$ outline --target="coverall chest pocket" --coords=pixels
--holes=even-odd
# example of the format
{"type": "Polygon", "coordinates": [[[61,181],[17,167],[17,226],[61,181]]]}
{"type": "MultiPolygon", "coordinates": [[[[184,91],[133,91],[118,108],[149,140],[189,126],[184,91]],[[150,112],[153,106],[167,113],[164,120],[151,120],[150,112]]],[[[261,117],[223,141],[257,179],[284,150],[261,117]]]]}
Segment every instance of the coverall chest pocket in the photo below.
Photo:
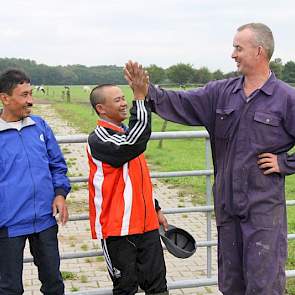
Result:
{"type": "Polygon", "coordinates": [[[220,108],[216,109],[215,131],[215,137],[221,139],[226,139],[229,137],[231,128],[233,124],[234,116],[234,109],[232,108],[220,108]]]}
{"type": "Polygon", "coordinates": [[[275,144],[279,143],[280,134],[282,131],[281,127],[281,123],[282,119],[278,116],[274,114],[267,113],[261,112],[255,112],[254,115],[253,127],[251,133],[251,138],[253,143],[259,147],[265,149],[270,147],[274,147],[275,144]]]}

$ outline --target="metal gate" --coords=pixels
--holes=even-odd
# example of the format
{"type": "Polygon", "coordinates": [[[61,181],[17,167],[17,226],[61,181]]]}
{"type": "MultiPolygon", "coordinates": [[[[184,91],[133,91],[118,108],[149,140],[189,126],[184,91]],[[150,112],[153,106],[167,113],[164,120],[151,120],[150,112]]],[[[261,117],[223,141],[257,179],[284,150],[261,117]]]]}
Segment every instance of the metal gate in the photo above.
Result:
{"type": "MultiPolygon", "coordinates": [[[[213,171],[211,167],[211,153],[209,135],[207,131],[177,131],[175,132],[153,132],[151,136],[151,140],[170,139],[197,138],[204,138],[206,147],[205,151],[206,163],[204,170],[179,171],[169,172],[152,172],[150,177],[155,178],[184,177],[185,176],[206,176],[206,205],[193,207],[179,208],[169,208],[163,209],[164,214],[203,212],[206,214],[207,240],[203,241],[197,242],[197,247],[207,247],[207,262],[206,277],[199,279],[189,279],[180,281],[168,282],[168,290],[217,285],[217,277],[212,275],[212,247],[217,246],[217,241],[212,239],[212,227],[211,223],[213,207],[212,203],[211,190],[212,192],[211,178],[213,171]]],[[[68,259],[89,257],[102,256],[104,252],[100,251],[87,251],[89,252],[67,253],[61,255],[61,259],[68,259]]],[[[72,136],[57,136],[57,139],[60,144],[69,143],[86,143],[88,135],[72,136]]],[[[97,295],[112,294],[112,288],[100,288],[94,291],[72,292],[66,295],[97,295]]],[[[70,177],[70,181],[74,183],[88,182],[88,177],[70,177]]],[[[78,215],[70,218],[69,221],[86,220],[88,219],[88,215],[78,215]]],[[[295,270],[288,270],[286,273],[287,277],[295,277],[295,270]]],[[[288,207],[295,205],[295,200],[290,200],[286,202],[288,207]]],[[[31,258],[24,258],[24,263],[32,262],[34,260],[31,258]]],[[[288,240],[295,239],[295,234],[288,234],[288,240]]]]}

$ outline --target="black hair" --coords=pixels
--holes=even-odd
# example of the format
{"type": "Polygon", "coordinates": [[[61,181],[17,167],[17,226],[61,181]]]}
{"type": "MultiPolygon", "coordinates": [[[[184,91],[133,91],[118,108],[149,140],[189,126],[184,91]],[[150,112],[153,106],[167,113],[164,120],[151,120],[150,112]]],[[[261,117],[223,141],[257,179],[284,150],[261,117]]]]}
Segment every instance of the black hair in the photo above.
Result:
{"type": "Polygon", "coordinates": [[[0,74],[0,92],[5,93],[9,95],[11,95],[14,89],[18,84],[29,83],[31,82],[30,77],[24,72],[20,70],[16,69],[10,69],[0,74]]]}
{"type": "Polygon", "coordinates": [[[116,85],[114,84],[109,84],[105,83],[107,84],[101,84],[93,88],[90,93],[90,102],[93,108],[96,112],[99,116],[99,114],[96,109],[96,105],[99,104],[103,104],[105,101],[105,97],[104,97],[102,89],[105,87],[116,87],[116,85]]]}

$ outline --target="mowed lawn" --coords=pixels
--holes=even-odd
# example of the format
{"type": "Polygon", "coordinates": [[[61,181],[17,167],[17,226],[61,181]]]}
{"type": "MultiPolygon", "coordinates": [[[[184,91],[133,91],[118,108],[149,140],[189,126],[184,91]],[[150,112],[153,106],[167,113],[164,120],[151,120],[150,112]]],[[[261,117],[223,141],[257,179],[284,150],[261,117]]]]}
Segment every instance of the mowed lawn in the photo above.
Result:
{"type": "MultiPolygon", "coordinates": [[[[175,140],[164,140],[160,149],[159,142],[154,140],[149,142],[147,150],[145,154],[152,171],[169,171],[206,169],[205,156],[205,139],[179,139],[175,140]]],[[[61,93],[66,89],[62,86],[45,86],[45,94],[34,91],[35,97],[56,102],[54,105],[60,115],[77,127],[82,133],[88,133],[93,130],[96,124],[97,116],[92,110],[89,103],[89,93],[83,90],[83,86],[70,86],[70,95],[71,103],[66,103],[66,94],[61,93]]],[[[171,178],[163,180],[172,186],[176,186],[180,188],[179,199],[175,204],[180,207],[184,206],[185,200],[189,200],[196,204],[200,204],[205,203],[205,177],[182,177],[178,178],[171,178]]],[[[295,199],[295,175],[286,177],[286,199],[295,199]]],[[[295,269],[295,241],[289,241],[289,245],[287,269],[295,269]]],[[[201,127],[193,127],[185,126],[168,122],[166,131],[203,130],[201,127]]],[[[295,207],[288,207],[288,233],[295,233],[295,207]]],[[[152,126],[152,131],[161,131],[164,121],[153,113],[152,126]]],[[[130,105],[132,98],[132,93],[127,85],[121,87],[130,105]]],[[[288,294],[295,294],[295,279],[288,279],[288,294]]]]}

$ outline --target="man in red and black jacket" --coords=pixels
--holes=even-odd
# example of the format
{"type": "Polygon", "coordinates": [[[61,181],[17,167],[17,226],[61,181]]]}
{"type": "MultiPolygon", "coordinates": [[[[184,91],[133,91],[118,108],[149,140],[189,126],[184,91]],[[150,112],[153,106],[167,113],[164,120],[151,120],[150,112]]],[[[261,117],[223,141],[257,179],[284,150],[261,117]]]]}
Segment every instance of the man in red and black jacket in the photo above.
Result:
{"type": "Polygon", "coordinates": [[[115,85],[105,84],[94,88],[90,95],[90,101],[100,118],[96,128],[89,136],[87,150],[90,169],[89,182],[89,201],[91,230],[93,239],[102,239],[102,245],[109,272],[113,281],[113,294],[136,294],[139,285],[147,294],[168,294],[166,282],[166,269],[158,229],[160,223],[167,228],[167,221],[161,211],[157,201],[153,198],[151,181],[148,167],[143,154],[151,133],[151,112],[143,97],[140,93],[133,92],[135,97],[130,112],[129,127],[121,124],[128,117],[127,103],[121,89],[115,85]]]}

